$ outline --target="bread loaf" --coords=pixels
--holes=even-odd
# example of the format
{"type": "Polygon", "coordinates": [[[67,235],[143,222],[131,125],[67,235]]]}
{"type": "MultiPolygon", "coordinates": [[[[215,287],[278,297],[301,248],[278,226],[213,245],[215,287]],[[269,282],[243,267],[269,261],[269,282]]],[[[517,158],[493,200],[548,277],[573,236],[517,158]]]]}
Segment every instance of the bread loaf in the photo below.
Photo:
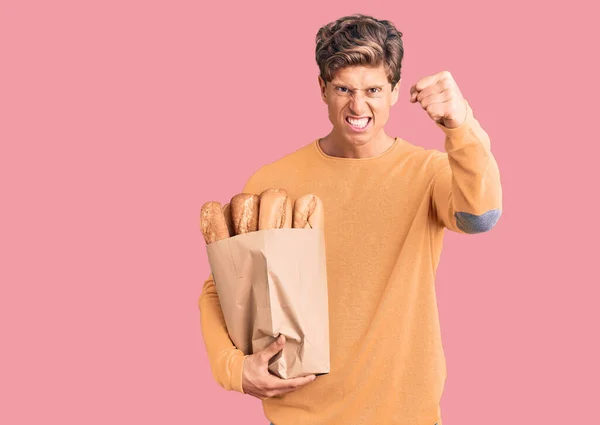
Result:
{"type": "Polygon", "coordinates": [[[322,201],[315,195],[311,194],[307,194],[295,200],[293,212],[293,228],[323,228],[324,220],[324,214],[322,201]]]}
{"type": "Polygon", "coordinates": [[[206,243],[209,244],[229,237],[229,233],[222,210],[221,204],[219,202],[211,201],[204,204],[201,209],[200,225],[206,243]]]}
{"type": "Polygon", "coordinates": [[[225,221],[229,232],[229,236],[234,236],[235,234],[232,217],[231,212],[230,203],[226,203],[222,208],[224,217],[225,217],[225,221]]]}
{"type": "Polygon", "coordinates": [[[292,220],[292,202],[285,189],[270,188],[262,192],[259,197],[260,208],[259,217],[259,230],[285,228],[291,228],[292,220]]]}
{"type": "Polygon", "coordinates": [[[254,194],[244,193],[240,193],[231,198],[230,204],[232,221],[235,235],[242,234],[258,230],[259,210],[259,196],[254,194]]]}

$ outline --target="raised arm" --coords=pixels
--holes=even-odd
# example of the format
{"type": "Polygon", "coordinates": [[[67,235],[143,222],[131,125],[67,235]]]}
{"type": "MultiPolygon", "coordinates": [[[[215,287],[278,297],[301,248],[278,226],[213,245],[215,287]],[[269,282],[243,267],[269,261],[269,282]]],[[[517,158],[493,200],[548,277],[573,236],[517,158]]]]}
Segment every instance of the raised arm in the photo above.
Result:
{"type": "Polygon", "coordinates": [[[464,123],[454,128],[448,128],[439,123],[435,123],[445,134],[445,153],[440,152],[435,155],[432,162],[434,176],[431,187],[432,212],[440,224],[453,231],[466,234],[474,234],[488,231],[494,227],[502,212],[502,192],[499,169],[491,150],[490,138],[477,121],[469,104],[465,100],[467,107],[467,115],[464,123]]]}

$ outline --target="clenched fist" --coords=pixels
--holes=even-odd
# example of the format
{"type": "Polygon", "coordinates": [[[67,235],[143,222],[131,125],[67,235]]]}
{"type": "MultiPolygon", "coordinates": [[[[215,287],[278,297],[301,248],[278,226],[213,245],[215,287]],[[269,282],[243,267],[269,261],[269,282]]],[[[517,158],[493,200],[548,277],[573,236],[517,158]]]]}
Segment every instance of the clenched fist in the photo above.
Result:
{"type": "Polygon", "coordinates": [[[282,379],[272,374],[268,370],[269,360],[280,351],[283,349],[285,342],[285,337],[281,334],[274,342],[262,350],[254,354],[248,356],[244,358],[242,389],[245,393],[263,400],[263,399],[290,392],[311,382],[317,377],[314,374],[303,377],[286,379],[282,379]]]}
{"type": "Polygon", "coordinates": [[[458,127],[465,121],[467,113],[467,105],[452,75],[447,71],[442,71],[438,73],[424,78],[420,80],[410,88],[410,103],[419,102],[423,108],[435,122],[443,125],[448,128],[454,128],[458,127]]]}

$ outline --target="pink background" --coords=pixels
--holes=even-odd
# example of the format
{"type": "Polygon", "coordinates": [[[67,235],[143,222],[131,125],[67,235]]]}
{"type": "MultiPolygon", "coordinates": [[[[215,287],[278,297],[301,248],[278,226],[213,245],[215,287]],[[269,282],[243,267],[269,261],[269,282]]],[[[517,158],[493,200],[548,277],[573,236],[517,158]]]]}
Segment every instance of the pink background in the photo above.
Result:
{"type": "Polygon", "coordinates": [[[368,7],[364,1],[317,2],[304,4],[170,1],[3,1],[0,7],[0,183],[1,187],[0,414],[1,424],[267,424],[259,399],[222,390],[212,378],[201,335],[197,301],[209,269],[199,226],[200,205],[209,200],[225,201],[238,192],[253,171],[329,132],[326,105],[320,100],[313,42],[319,26],[356,11],[393,21],[404,34],[405,51],[400,100],[392,110],[387,132],[428,148],[443,149],[443,135],[418,105],[409,103],[409,89],[419,78],[449,69],[490,137],[503,179],[504,213],[496,228],[482,235],[462,236],[447,232],[437,283],[448,376],[442,407],[444,425],[598,423],[598,286],[598,143],[598,68],[593,58],[598,34],[593,12],[576,3],[457,1],[419,2],[383,1],[368,7]]]}

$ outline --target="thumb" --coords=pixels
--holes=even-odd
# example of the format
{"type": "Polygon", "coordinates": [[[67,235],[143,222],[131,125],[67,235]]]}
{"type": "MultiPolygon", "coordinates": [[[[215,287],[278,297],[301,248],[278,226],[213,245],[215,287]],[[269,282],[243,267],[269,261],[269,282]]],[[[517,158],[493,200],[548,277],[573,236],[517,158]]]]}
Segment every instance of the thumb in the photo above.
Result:
{"type": "Polygon", "coordinates": [[[285,336],[281,334],[269,345],[263,349],[261,353],[263,362],[267,362],[282,349],[285,344],[285,336]]]}

